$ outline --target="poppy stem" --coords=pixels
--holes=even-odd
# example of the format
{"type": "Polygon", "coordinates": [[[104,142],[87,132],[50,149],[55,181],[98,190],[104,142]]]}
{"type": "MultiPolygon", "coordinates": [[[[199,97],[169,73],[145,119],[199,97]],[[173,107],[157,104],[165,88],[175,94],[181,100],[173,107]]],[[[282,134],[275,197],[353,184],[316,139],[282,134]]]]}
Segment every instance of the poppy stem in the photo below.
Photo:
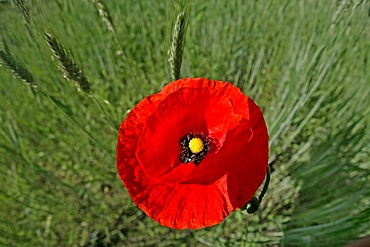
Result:
{"type": "Polygon", "coordinates": [[[246,210],[248,214],[251,214],[257,211],[268,188],[270,182],[271,172],[270,166],[268,164],[268,167],[266,175],[266,179],[262,190],[261,193],[258,198],[254,196],[252,198],[248,203],[241,208],[242,212],[246,210]]]}
{"type": "Polygon", "coordinates": [[[261,203],[262,200],[264,196],[267,191],[270,181],[271,173],[271,169],[269,165],[268,166],[268,167],[266,175],[266,180],[264,186],[260,195],[258,198],[259,202],[261,203]]]}

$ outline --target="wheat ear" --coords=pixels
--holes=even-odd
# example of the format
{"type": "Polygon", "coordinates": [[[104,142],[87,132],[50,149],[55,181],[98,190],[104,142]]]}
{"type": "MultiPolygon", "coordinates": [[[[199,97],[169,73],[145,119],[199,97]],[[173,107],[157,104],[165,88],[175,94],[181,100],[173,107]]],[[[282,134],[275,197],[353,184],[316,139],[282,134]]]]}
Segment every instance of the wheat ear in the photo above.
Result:
{"type": "Polygon", "coordinates": [[[0,64],[2,65],[13,73],[14,75],[22,80],[27,83],[32,84],[34,85],[35,83],[32,73],[24,66],[17,61],[15,59],[8,51],[4,50],[0,50],[0,64]]]}
{"type": "Polygon", "coordinates": [[[106,25],[109,31],[115,32],[113,22],[111,16],[107,7],[105,3],[101,0],[93,0],[94,4],[95,3],[98,13],[102,20],[106,25]]]}
{"type": "Polygon", "coordinates": [[[169,51],[169,61],[171,73],[172,80],[176,80],[180,78],[180,73],[182,61],[183,52],[184,46],[184,42],[186,27],[186,12],[183,10],[178,14],[174,28],[171,45],[169,51]]]}
{"type": "Polygon", "coordinates": [[[63,73],[66,79],[70,79],[76,82],[76,86],[83,91],[89,94],[91,90],[89,81],[86,78],[79,66],[75,63],[73,58],[69,56],[65,49],[62,45],[55,37],[48,33],[44,33],[44,37],[50,48],[53,53],[54,57],[58,60],[60,65],[59,68],[63,73]]]}
{"type": "Polygon", "coordinates": [[[20,10],[23,16],[26,23],[29,24],[30,24],[31,20],[30,16],[29,12],[30,13],[29,9],[26,5],[24,1],[25,0],[15,0],[15,3],[20,10]]]}

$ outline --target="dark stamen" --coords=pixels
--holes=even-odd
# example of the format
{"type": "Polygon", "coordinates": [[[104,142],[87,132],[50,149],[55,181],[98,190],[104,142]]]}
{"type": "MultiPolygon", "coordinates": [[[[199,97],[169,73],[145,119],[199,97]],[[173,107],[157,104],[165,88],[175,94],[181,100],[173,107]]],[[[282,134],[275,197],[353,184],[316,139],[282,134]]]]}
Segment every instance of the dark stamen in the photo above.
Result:
{"type": "Polygon", "coordinates": [[[180,160],[181,162],[186,164],[187,163],[194,162],[195,165],[197,165],[204,159],[206,155],[210,150],[210,144],[209,140],[203,133],[199,134],[194,133],[190,133],[186,135],[180,140],[181,151],[180,160]],[[203,150],[196,154],[191,151],[189,146],[189,142],[194,138],[199,138],[203,141],[204,146],[203,150]]]}

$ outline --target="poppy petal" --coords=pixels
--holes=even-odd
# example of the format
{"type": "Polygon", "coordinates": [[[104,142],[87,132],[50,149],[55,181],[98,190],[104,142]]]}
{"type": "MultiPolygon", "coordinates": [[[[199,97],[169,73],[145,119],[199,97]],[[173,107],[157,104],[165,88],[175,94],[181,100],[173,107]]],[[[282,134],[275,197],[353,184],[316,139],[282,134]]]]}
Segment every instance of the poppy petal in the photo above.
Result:
{"type": "Polygon", "coordinates": [[[135,203],[150,217],[163,225],[178,229],[190,228],[195,229],[209,226],[219,223],[233,211],[242,206],[249,201],[262,182],[266,173],[268,158],[268,140],[267,129],[261,112],[257,105],[232,84],[200,78],[195,79],[190,78],[176,81],[169,84],[162,89],[160,93],[147,97],[134,107],[120,127],[117,148],[117,170],[129,193],[135,203]],[[184,164],[180,162],[180,139],[191,132],[199,133],[219,141],[217,152],[208,152],[199,164],[190,163],[184,164]]]}
{"type": "Polygon", "coordinates": [[[163,186],[159,185],[154,187],[150,192],[151,197],[147,199],[155,201],[160,200],[162,204],[158,205],[152,204],[148,213],[149,216],[163,225],[178,229],[183,229],[187,228],[192,229],[197,229],[202,227],[215,225],[225,219],[233,209],[229,196],[229,191],[237,190],[237,185],[236,177],[231,183],[228,181],[233,180],[232,175],[226,175],[209,185],[187,184],[178,184],[171,186],[163,186]],[[233,189],[229,187],[233,185],[233,189]]]}
{"type": "Polygon", "coordinates": [[[139,141],[136,153],[137,158],[141,166],[148,176],[153,178],[160,177],[167,173],[180,164],[179,156],[180,152],[179,147],[179,142],[182,137],[191,131],[207,133],[207,129],[204,115],[209,101],[208,90],[199,90],[184,88],[168,95],[158,106],[155,112],[148,118],[139,141]]]}
{"type": "Polygon", "coordinates": [[[264,143],[260,143],[252,137],[264,130],[255,129],[251,128],[249,120],[244,119],[238,127],[228,133],[224,145],[216,155],[205,158],[204,162],[194,171],[191,178],[185,183],[200,184],[210,184],[217,180],[225,174],[233,174],[239,182],[239,188],[237,193],[240,193],[238,200],[233,202],[234,208],[239,208],[247,203],[251,199],[255,192],[262,183],[266,173],[267,167],[267,158],[263,155],[255,155],[264,150],[267,152],[267,145],[264,143]],[[248,179],[245,178],[248,173],[248,179]],[[207,177],[203,175],[207,173],[207,177]],[[251,131],[257,131],[254,133],[251,131]]]}

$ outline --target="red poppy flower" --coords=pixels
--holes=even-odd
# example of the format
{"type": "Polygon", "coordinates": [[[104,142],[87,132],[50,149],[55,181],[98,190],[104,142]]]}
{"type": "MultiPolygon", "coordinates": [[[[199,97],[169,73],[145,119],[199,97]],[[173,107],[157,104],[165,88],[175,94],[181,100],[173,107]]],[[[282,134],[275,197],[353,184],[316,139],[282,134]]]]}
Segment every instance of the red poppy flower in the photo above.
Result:
{"type": "Polygon", "coordinates": [[[194,229],[211,226],[221,222],[233,211],[245,205],[253,196],[265,178],[268,162],[268,137],[266,125],[259,107],[236,87],[229,83],[201,78],[196,79],[191,78],[178,80],[167,85],[159,93],[147,97],[134,107],[120,127],[117,148],[117,170],[134,202],[150,217],[162,225],[177,229],[189,228],[194,229]]]}

